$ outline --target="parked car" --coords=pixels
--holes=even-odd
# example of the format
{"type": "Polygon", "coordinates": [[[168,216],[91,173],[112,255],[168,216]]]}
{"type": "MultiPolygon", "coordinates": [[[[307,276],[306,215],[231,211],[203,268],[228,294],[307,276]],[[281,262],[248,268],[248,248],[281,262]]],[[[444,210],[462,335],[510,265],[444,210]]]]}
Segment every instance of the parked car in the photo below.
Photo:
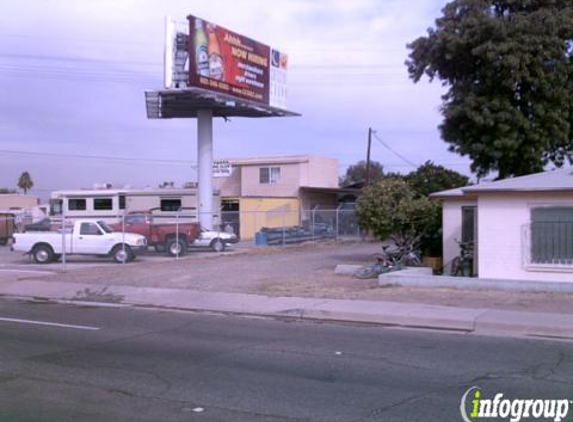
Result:
{"type": "Polygon", "coordinates": [[[192,246],[197,247],[207,247],[211,248],[214,252],[220,252],[224,251],[229,244],[238,243],[238,238],[235,234],[231,233],[216,231],[207,230],[203,228],[201,230],[200,236],[193,242],[192,246]]]}
{"type": "Polygon", "coordinates": [[[147,245],[146,237],[138,234],[115,232],[102,221],[83,219],[79,219],[74,222],[73,229],[62,232],[35,232],[17,233],[13,235],[12,250],[30,254],[36,263],[45,264],[59,259],[64,249],[62,243],[65,243],[65,251],[67,255],[90,255],[111,256],[115,262],[122,263],[132,261],[138,252],[146,249],[147,245]]]}
{"type": "Polygon", "coordinates": [[[197,223],[183,223],[179,224],[167,223],[157,223],[152,213],[148,211],[141,211],[137,212],[133,211],[128,213],[125,218],[125,224],[119,223],[109,225],[114,231],[123,231],[140,234],[147,238],[148,245],[153,246],[157,252],[162,252],[166,251],[170,256],[184,255],[189,247],[200,236],[200,225],[197,223]]]}
{"type": "Polygon", "coordinates": [[[13,214],[5,213],[0,213],[0,245],[6,245],[7,241],[11,238],[15,230],[15,217],[13,214]]]}

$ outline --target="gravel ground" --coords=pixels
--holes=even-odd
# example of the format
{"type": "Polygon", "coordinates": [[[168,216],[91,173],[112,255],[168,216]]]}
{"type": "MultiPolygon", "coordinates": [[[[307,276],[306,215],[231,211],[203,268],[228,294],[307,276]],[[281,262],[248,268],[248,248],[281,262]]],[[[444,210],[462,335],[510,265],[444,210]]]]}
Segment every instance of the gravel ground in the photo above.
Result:
{"type": "MultiPolygon", "coordinates": [[[[68,267],[68,272],[42,276],[40,279],[101,285],[121,285],[189,289],[205,291],[258,294],[273,296],[292,296],[423,303],[474,308],[484,307],[514,310],[573,313],[573,294],[487,291],[469,291],[453,289],[402,288],[398,287],[380,288],[374,280],[358,280],[348,276],[335,275],[333,269],[338,264],[368,264],[372,262],[371,255],[380,250],[380,244],[364,242],[308,244],[296,246],[241,249],[221,254],[206,252],[194,252],[178,260],[161,256],[147,255],[128,265],[111,264],[100,258],[74,260],[68,267]]],[[[0,267],[11,268],[29,268],[58,271],[59,265],[33,266],[25,259],[8,254],[0,250],[0,267]]],[[[38,279],[38,274],[25,274],[17,275],[17,279],[38,279]]]]}

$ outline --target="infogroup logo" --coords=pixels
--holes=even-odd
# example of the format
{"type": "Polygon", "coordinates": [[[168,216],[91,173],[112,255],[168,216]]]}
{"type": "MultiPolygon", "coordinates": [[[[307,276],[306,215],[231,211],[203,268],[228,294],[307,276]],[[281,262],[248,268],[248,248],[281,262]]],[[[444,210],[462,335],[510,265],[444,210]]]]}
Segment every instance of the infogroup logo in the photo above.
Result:
{"type": "Polygon", "coordinates": [[[511,422],[518,422],[524,419],[530,420],[535,419],[546,421],[560,422],[566,417],[573,402],[567,399],[512,399],[504,398],[504,393],[496,393],[492,399],[486,399],[482,397],[482,391],[479,387],[473,386],[466,391],[462,397],[460,406],[460,410],[462,418],[465,422],[474,422],[482,418],[497,418],[501,420],[508,420],[511,422]]]}

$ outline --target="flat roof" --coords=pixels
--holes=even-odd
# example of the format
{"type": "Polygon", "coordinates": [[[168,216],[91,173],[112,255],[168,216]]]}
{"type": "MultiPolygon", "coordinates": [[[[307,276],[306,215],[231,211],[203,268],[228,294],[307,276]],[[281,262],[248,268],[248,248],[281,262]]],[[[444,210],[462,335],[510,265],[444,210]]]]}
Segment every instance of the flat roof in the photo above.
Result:
{"type": "Polygon", "coordinates": [[[67,196],[71,197],[82,196],[105,196],[125,194],[136,195],[163,195],[167,196],[172,195],[196,195],[196,188],[162,188],[140,189],[120,189],[113,188],[109,189],[86,189],[66,190],[52,191],[52,197],[59,196],[67,196]]]}
{"type": "Polygon", "coordinates": [[[337,187],[335,188],[321,187],[301,186],[300,189],[306,191],[310,192],[325,193],[334,193],[338,194],[339,193],[360,194],[363,189],[357,188],[343,188],[337,187]]]}
{"type": "Polygon", "coordinates": [[[188,88],[151,90],[145,92],[147,115],[149,119],[184,118],[196,118],[199,110],[209,109],[213,111],[213,116],[226,118],[231,117],[278,117],[301,116],[297,113],[269,106],[255,102],[195,87],[186,87],[188,88]]]}
{"type": "Polygon", "coordinates": [[[280,156],[258,157],[235,158],[225,159],[232,165],[247,165],[270,164],[288,164],[309,162],[311,158],[309,155],[294,155],[290,156],[280,156]]]}

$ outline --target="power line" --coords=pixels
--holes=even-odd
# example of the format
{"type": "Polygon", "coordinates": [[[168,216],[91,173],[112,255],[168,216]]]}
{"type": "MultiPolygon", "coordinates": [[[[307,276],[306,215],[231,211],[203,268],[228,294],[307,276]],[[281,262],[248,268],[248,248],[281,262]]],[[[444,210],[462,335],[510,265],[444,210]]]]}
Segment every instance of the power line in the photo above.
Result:
{"type": "Polygon", "coordinates": [[[71,154],[37,152],[13,150],[0,150],[0,154],[16,155],[57,158],[76,158],[95,159],[112,160],[124,162],[134,162],[149,163],[167,165],[184,165],[196,169],[197,165],[194,163],[183,160],[161,159],[150,159],[134,157],[101,156],[93,155],[71,154]]]}
{"type": "Polygon", "coordinates": [[[138,41],[123,39],[125,38],[119,39],[110,40],[96,39],[83,39],[67,37],[48,36],[44,34],[37,36],[29,34],[20,34],[0,33],[0,37],[8,37],[30,39],[55,40],[68,41],[79,44],[84,43],[90,43],[111,44],[115,45],[119,44],[132,45],[137,45],[146,46],[153,45],[154,41],[138,41]]]}
{"type": "Polygon", "coordinates": [[[373,132],[374,138],[382,145],[390,151],[399,158],[410,166],[414,168],[418,168],[419,166],[402,155],[393,149],[387,144],[382,140],[380,139],[376,133],[377,132],[373,132]]]}
{"type": "Polygon", "coordinates": [[[159,61],[149,61],[127,60],[115,60],[95,58],[91,58],[76,56],[52,55],[41,54],[41,55],[36,54],[14,53],[0,53],[0,58],[5,59],[14,59],[30,61],[47,61],[58,62],[81,63],[91,64],[98,63],[125,65],[127,64],[160,67],[164,65],[159,61]]]}
{"type": "MultiPolygon", "coordinates": [[[[159,61],[131,60],[115,60],[74,56],[39,54],[17,53],[0,53],[0,58],[5,59],[14,59],[30,61],[41,61],[64,62],[77,64],[78,63],[95,64],[93,63],[126,65],[126,64],[158,67],[162,67],[163,63],[159,61]]],[[[404,68],[403,63],[378,63],[374,64],[352,64],[336,65],[336,69],[376,69],[399,68],[404,68]]],[[[321,70],[334,68],[332,64],[291,64],[288,69],[296,69],[321,70]]]]}

